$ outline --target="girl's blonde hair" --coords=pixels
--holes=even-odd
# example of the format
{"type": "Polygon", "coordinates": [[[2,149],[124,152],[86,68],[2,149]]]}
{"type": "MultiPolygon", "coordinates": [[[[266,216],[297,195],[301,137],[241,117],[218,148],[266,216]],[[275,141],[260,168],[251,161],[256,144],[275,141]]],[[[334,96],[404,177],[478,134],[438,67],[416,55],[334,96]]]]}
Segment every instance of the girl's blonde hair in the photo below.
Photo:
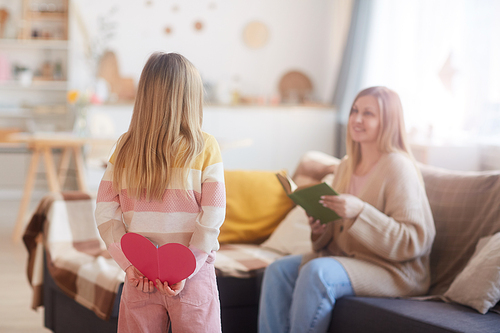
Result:
{"type": "Polygon", "coordinates": [[[153,53],[145,65],[140,78],[132,118],[128,131],[120,137],[116,149],[113,182],[115,190],[119,191],[126,188],[129,196],[139,199],[144,197],[148,200],[161,200],[166,187],[179,187],[187,191],[188,187],[187,181],[189,170],[204,147],[204,140],[201,128],[202,123],[203,87],[201,78],[195,67],[184,56],[174,53],[153,53]]]}
{"type": "MultiPolygon", "coordinates": [[[[361,97],[369,95],[375,97],[378,102],[380,113],[380,125],[377,140],[377,147],[383,153],[399,152],[410,158],[414,164],[422,183],[422,177],[415,162],[406,134],[402,105],[399,97],[397,93],[383,86],[375,86],[363,90],[358,93],[353,102],[350,113],[351,114],[355,103],[361,97]]],[[[346,143],[347,166],[346,173],[337,185],[337,191],[342,192],[347,191],[353,173],[361,160],[361,150],[360,143],[353,141],[349,124],[347,125],[346,143]]]]}

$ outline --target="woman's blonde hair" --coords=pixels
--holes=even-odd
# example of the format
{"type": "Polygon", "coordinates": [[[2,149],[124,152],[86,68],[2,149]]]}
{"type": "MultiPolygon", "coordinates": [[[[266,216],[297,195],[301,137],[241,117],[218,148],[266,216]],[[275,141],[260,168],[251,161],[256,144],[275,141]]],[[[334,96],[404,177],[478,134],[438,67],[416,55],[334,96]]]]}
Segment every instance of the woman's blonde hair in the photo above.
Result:
{"type": "Polygon", "coordinates": [[[161,200],[167,186],[177,186],[187,191],[187,179],[190,168],[204,147],[204,140],[201,128],[202,123],[203,87],[201,78],[195,67],[184,56],[174,53],[154,53],[149,58],[141,74],[131,122],[128,130],[118,141],[114,166],[113,186],[117,192],[127,187],[128,195],[137,199],[144,198],[148,200],[161,200]]]}
{"type": "MultiPolygon", "coordinates": [[[[380,113],[380,125],[377,140],[377,147],[383,153],[399,152],[405,155],[411,159],[415,165],[418,174],[422,181],[421,175],[417,167],[410,148],[406,134],[402,105],[398,94],[392,90],[382,86],[375,86],[363,90],[358,93],[353,102],[350,113],[351,115],[355,103],[361,97],[369,95],[375,97],[378,102],[380,113]]],[[[338,191],[343,192],[347,191],[352,176],[361,159],[361,152],[360,143],[356,142],[352,139],[349,123],[347,127],[346,142],[347,168],[345,176],[343,176],[337,187],[338,191]]]]}

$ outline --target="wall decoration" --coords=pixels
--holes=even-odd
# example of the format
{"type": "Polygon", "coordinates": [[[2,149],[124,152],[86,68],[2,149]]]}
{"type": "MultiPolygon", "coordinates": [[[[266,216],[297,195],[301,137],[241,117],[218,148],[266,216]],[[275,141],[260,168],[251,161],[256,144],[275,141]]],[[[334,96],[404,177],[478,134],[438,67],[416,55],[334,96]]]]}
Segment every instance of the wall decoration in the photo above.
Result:
{"type": "MultiPolygon", "coordinates": [[[[220,81],[227,81],[226,86],[232,87],[231,76],[237,72],[243,80],[239,88],[241,96],[262,96],[276,104],[280,102],[278,86],[281,76],[291,69],[298,69],[314,80],[314,97],[322,101],[330,102],[332,75],[321,75],[330,65],[331,55],[338,51],[331,49],[324,34],[326,28],[333,24],[325,13],[330,6],[330,0],[320,0],[313,6],[307,6],[303,0],[287,0],[287,8],[269,16],[269,6],[250,6],[243,0],[234,1],[210,0],[183,1],[179,0],[139,0],[137,6],[125,6],[123,1],[101,1],[71,0],[75,8],[80,7],[82,19],[76,19],[77,9],[73,10],[71,15],[76,15],[72,25],[88,25],[86,32],[79,28],[74,30],[74,39],[71,44],[71,86],[84,90],[88,84],[93,88],[100,58],[106,49],[112,49],[119,61],[122,75],[133,77],[136,85],[146,58],[154,50],[162,49],[184,53],[195,64],[205,80],[210,80],[216,88],[220,81]],[[96,62],[87,62],[79,54],[86,53],[88,46],[92,47],[92,56],[96,55],[96,62]],[[249,46],[244,42],[244,31],[248,24],[249,46]],[[128,29],[132,21],[141,28],[137,31],[128,29]],[[251,33],[255,27],[261,27],[262,34],[251,33]],[[281,32],[294,38],[281,39],[281,32]],[[232,54],[230,67],[227,63],[228,54],[232,54]],[[200,46],[206,46],[206,52],[200,53],[200,46]],[[249,63],[247,57],[258,56],[249,63]],[[201,30],[197,30],[195,24],[198,20],[201,30]],[[83,66],[90,68],[86,71],[80,70],[83,66]],[[299,44],[307,48],[295,48],[299,44]],[[154,15],[149,10],[154,10],[158,15],[154,15]],[[151,21],[156,16],[156,23],[151,21]],[[153,3],[146,7],[148,1],[153,3]],[[298,25],[297,17],[301,18],[298,25]]],[[[7,23],[8,34],[11,18],[16,15],[8,6],[11,17],[7,23]]]]}
{"type": "Polygon", "coordinates": [[[245,26],[243,33],[243,41],[249,48],[256,49],[264,47],[267,43],[269,38],[269,31],[267,26],[263,23],[259,21],[252,21],[245,26]]]}
{"type": "Polygon", "coordinates": [[[135,99],[135,88],[134,83],[132,78],[122,77],[120,73],[117,59],[115,53],[111,51],[106,51],[103,55],[100,60],[99,68],[97,76],[106,80],[110,87],[110,92],[115,95],[117,100],[125,101],[129,101],[135,99]]]}
{"type": "Polygon", "coordinates": [[[194,24],[194,27],[196,31],[202,31],[204,29],[204,25],[203,22],[202,22],[198,20],[198,22],[197,20],[194,24]]]}
{"type": "Polygon", "coordinates": [[[447,58],[447,59],[438,73],[438,75],[443,85],[449,92],[453,92],[453,85],[452,85],[454,77],[457,73],[457,69],[453,66],[452,59],[452,54],[450,51],[450,53],[447,58]]]}
{"type": "Polygon", "coordinates": [[[75,6],[75,16],[80,19],[76,20],[82,36],[83,38],[83,47],[93,75],[97,78],[100,70],[100,63],[105,53],[110,48],[109,45],[114,39],[119,30],[118,17],[119,6],[114,5],[106,12],[96,17],[97,34],[91,38],[89,31],[82,18],[77,6],[75,6]]]}
{"type": "Polygon", "coordinates": [[[313,86],[311,81],[307,75],[299,71],[289,71],[283,75],[279,83],[279,90],[281,97],[282,101],[286,103],[303,103],[309,101],[313,90],[313,86]]]}

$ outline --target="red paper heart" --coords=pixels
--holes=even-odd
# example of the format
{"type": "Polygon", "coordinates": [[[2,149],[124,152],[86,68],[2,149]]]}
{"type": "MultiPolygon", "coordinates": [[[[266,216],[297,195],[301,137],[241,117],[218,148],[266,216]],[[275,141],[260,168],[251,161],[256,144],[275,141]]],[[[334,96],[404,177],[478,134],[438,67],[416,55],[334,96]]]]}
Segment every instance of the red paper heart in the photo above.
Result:
{"type": "Polygon", "coordinates": [[[154,282],[158,279],[162,282],[166,282],[170,285],[174,284],[188,277],[194,272],[196,265],[196,260],[194,255],[191,250],[182,244],[174,243],[168,243],[158,248],[149,240],[143,236],[135,233],[126,233],[121,240],[121,245],[123,252],[129,261],[145,276],[150,280],[154,282]]]}

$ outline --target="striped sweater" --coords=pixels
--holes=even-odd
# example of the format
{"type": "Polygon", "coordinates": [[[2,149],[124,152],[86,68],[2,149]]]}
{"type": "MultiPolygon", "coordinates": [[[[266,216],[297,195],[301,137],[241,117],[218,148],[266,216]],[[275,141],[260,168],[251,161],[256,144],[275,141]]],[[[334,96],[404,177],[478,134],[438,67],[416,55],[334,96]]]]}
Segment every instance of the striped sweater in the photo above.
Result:
{"type": "Polygon", "coordinates": [[[123,270],[131,265],[122,252],[120,244],[121,237],[128,232],[138,233],[146,237],[159,246],[169,243],[179,243],[191,248],[197,257],[197,262],[200,257],[205,259],[213,251],[217,251],[219,247],[218,239],[219,229],[225,218],[225,195],[224,174],[220,150],[217,142],[213,136],[203,132],[205,143],[204,150],[196,159],[188,175],[188,190],[192,195],[186,197],[181,182],[172,182],[165,191],[161,201],[155,201],[137,200],[128,196],[126,186],[118,194],[113,188],[112,181],[113,177],[114,161],[112,156],[98,189],[96,210],[95,214],[98,230],[107,247],[110,254],[123,270]]]}

